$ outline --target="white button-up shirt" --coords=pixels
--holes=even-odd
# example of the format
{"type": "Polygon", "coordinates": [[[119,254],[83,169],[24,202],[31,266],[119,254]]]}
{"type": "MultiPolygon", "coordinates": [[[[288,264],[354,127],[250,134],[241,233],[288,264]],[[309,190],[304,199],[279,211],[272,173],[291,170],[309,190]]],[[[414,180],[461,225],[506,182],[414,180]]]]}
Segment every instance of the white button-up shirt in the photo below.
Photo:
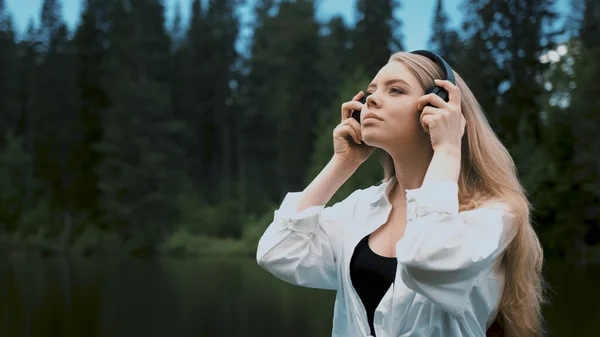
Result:
{"type": "MultiPolygon", "coordinates": [[[[421,188],[406,190],[407,222],[404,236],[395,244],[398,266],[394,282],[387,291],[375,311],[374,327],[377,337],[484,336],[497,315],[504,284],[504,271],[501,262],[504,251],[517,232],[514,217],[503,202],[491,203],[473,210],[459,212],[458,185],[454,182],[426,182],[421,188]]],[[[378,185],[356,190],[344,200],[329,207],[315,205],[298,213],[296,208],[301,192],[288,192],[280,206],[274,213],[274,219],[259,240],[256,258],[259,265],[282,280],[300,286],[336,290],[332,337],[371,336],[366,311],[351,281],[349,267],[354,250],[359,241],[385,223],[392,208],[388,194],[395,180],[391,179],[378,185]]]]}

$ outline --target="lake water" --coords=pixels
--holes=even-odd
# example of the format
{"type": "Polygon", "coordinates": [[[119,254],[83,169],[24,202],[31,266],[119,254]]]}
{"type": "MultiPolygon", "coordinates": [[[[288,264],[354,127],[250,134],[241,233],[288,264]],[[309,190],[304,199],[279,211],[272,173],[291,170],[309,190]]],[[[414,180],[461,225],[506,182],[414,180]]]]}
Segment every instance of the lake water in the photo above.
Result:
{"type": "MultiPolygon", "coordinates": [[[[82,259],[14,257],[0,259],[0,337],[33,337],[59,336],[70,337],[129,337],[136,336],[153,337],[166,336],[197,337],[240,336],[259,337],[330,336],[335,292],[292,286],[272,276],[258,266],[253,258],[210,259],[206,258],[154,259],[82,259]]],[[[554,289],[552,304],[544,310],[551,336],[582,337],[600,337],[600,267],[581,269],[562,263],[547,264],[547,275],[554,289]]]]}

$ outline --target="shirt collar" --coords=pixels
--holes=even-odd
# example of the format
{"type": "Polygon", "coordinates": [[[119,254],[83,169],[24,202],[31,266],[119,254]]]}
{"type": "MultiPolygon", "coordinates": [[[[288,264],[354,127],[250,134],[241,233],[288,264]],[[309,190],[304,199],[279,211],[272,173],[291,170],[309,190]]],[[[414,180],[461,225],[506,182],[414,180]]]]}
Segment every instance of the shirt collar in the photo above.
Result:
{"type": "Polygon", "coordinates": [[[376,189],[374,194],[373,195],[370,200],[371,204],[375,204],[382,200],[388,201],[386,202],[390,204],[392,204],[391,203],[388,198],[390,190],[393,187],[396,180],[395,176],[393,176],[393,177],[386,181],[384,181],[378,185],[376,185],[376,189]]]}

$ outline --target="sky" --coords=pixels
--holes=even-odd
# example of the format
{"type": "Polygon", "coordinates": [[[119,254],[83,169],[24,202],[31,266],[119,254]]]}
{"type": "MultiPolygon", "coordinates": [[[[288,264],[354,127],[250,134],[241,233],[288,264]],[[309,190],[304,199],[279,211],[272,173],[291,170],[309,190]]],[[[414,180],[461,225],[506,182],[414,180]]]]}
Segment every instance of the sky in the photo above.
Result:
{"type": "MultiPolygon", "coordinates": [[[[426,49],[430,33],[436,0],[404,0],[400,9],[394,15],[403,22],[403,41],[405,50],[426,49]]],[[[5,0],[8,10],[12,15],[17,31],[22,32],[27,28],[29,20],[33,19],[36,23],[41,10],[42,0],[5,0]]],[[[318,0],[317,17],[318,21],[324,21],[335,15],[341,15],[349,25],[353,25],[355,21],[355,0],[318,0]]],[[[84,0],[63,0],[63,6],[64,18],[72,31],[77,25],[84,0]]],[[[175,11],[176,3],[180,4],[183,19],[185,23],[189,16],[192,0],[163,0],[167,6],[166,17],[169,25],[175,11]]],[[[452,27],[458,27],[462,19],[461,10],[462,0],[445,0],[444,5],[452,27]]],[[[238,13],[242,23],[242,27],[249,25],[253,19],[251,7],[254,1],[250,0],[249,5],[240,9],[238,13]]],[[[568,9],[567,4],[568,0],[558,0],[558,12],[565,13],[568,9]]],[[[248,29],[241,29],[242,40],[251,33],[248,29]]]]}

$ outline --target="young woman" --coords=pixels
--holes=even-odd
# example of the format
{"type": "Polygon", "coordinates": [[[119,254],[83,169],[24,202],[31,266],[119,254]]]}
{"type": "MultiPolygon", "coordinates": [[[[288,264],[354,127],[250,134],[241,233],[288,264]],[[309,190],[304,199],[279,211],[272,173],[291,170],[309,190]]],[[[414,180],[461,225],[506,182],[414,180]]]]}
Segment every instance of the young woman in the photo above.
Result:
{"type": "Polygon", "coordinates": [[[498,336],[523,337],[540,335],[542,327],[541,306],[543,301],[542,248],[530,221],[530,205],[518,180],[514,162],[491,128],[475,97],[459,75],[452,71],[456,85],[444,79],[442,68],[429,57],[413,53],[400,52],[393,54],[368,87],[365,104],[361,104],[362,90],[350,101],[342,104],[341,122],[333,131],[334,153],[329,163],[304,191],[288,193],[259,242],[257,253],[258,264],[280,279],[301,286],[336,290],[332,336],[374,336],[385,337],[408,336],[498,336]],[[385,176],[380,184],[357,190],[344,200],[329,207],[324,206],[339,188],[371,154],[375,148],[383,149],[387,156],[384,167],[385,176]],[[434,93],[426,94],[427,88],[442,87],[450,97],[447,101],[434,93]],[[350,116],[354,110],[361,110],[360,123],[350,116]]]}

